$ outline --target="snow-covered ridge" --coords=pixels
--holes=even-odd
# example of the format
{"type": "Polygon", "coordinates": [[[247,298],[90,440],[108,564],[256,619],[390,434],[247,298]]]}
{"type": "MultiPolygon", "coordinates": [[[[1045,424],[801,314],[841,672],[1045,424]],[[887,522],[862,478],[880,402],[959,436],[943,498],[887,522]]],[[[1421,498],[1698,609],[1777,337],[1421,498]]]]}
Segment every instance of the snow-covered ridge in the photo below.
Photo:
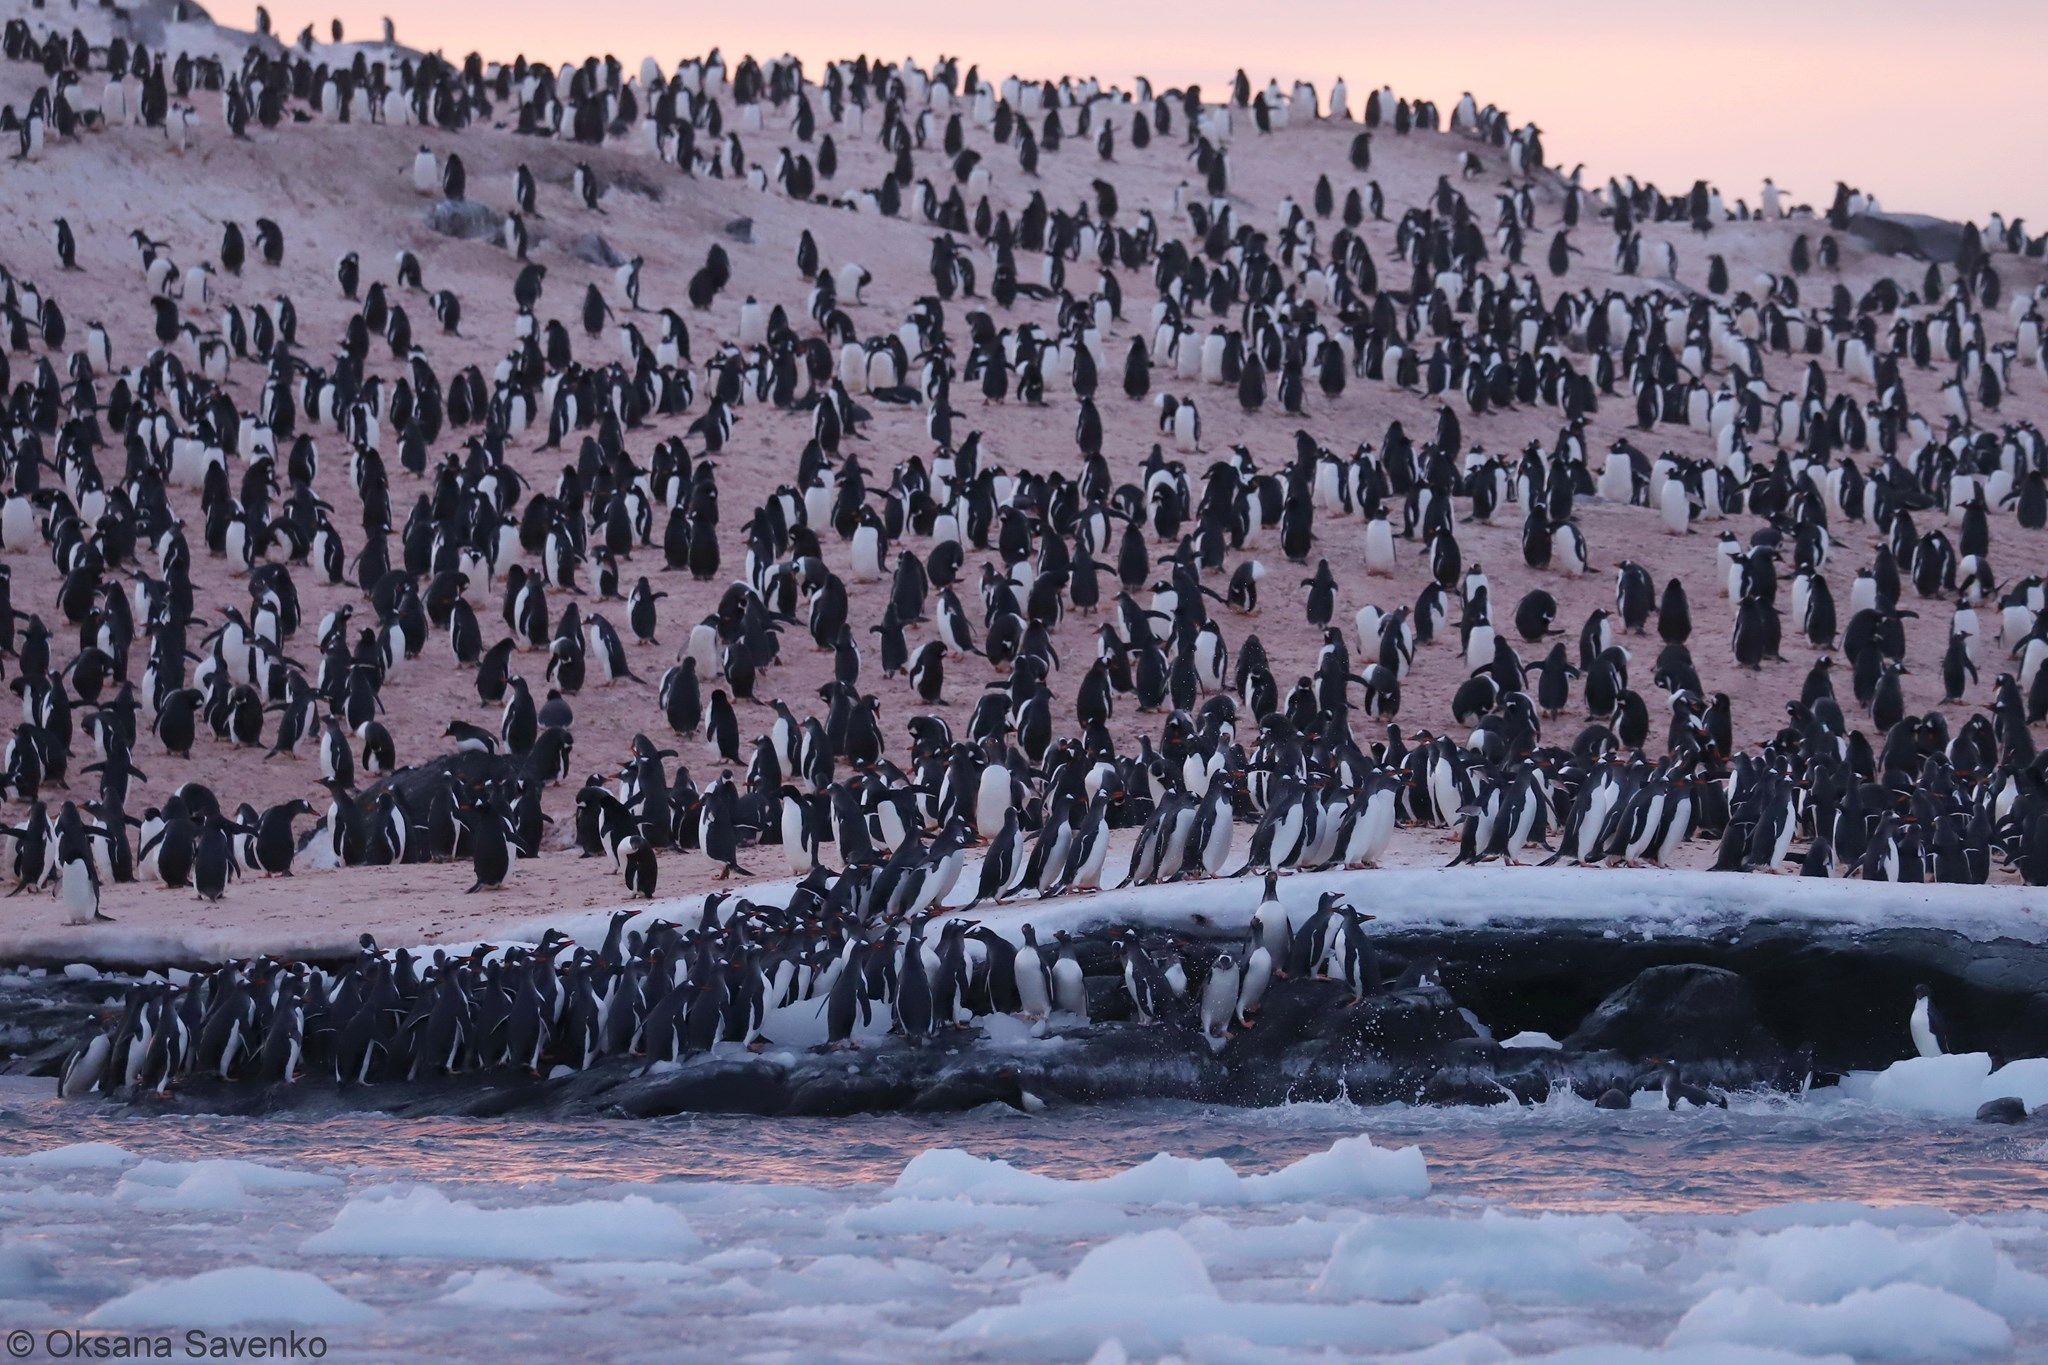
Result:
{"type": "MultiPolygon", "coordinates": [[[[1919,928],[1955,934],[1979,943],[2002,939],[2048,945],[2048,894],[2033,888],[1880,883],[1655,869],[1481,868],[1316,872],[1281,879],[1278,896],[1298,919],[1326,892],[1338,892],[1375,917],[1379,931],[1527,930],[1598,925],[1619,935],[1707,936],[1763,922],[1810,925],[1817,934],[1919,928]]],[[[1260,882],[1247,876],[975,907],[971,915],[1015,940],[1029,922],[1043,935],[1124,924],[1199,937],[1242,933],[1260,897],[1260,882]]],[[[296,960],[347,957],[357,949],[355,931],[325,923],[182,931],[119,929],[100,939],[86,959],[105,968],[210,962],[265,953],[296,960]]],[[[703,899],[700,895],[544,917],[509,920],[483,941],[533,942],[551,927],[593,946],[602,941],[612,912],[631,908],[637,927],[658,917],[693,923],[701,916],[703,899]]],[[[57,964],[79,960],[77,939],[19,924],[0,928],[0,962],[57,964]]],[[[757,902],[781,903],[794,882],[755,883],[737,892],[757,902]]],[[[470,941],[411,946],[466,950],[470,941]]],[[[970,863],[962,888],[976,880],[970,863]]]]}

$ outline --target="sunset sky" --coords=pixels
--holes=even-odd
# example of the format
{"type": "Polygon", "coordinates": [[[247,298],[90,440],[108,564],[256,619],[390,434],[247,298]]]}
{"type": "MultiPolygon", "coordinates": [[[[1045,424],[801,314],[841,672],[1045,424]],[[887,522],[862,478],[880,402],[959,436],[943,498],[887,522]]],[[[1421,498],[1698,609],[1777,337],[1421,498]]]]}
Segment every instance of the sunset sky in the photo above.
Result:
{"type": "MultiPolygon", "coordinates": [[[[561,59],[608,51],[633,64],[649,53],[667,63],[721,44],[729,57],[793,52],[813,62],[858,52],[928,61],[941,51],[981,63],[985,74],[1089,74],[1120,82],[1141,71],[1160,83],[1200,82],[1219,91],[1240,64],[1257,80],[1309,78],[1324,92],[1339,73],[1358,91],[1381,82],[1449,104],[1465,88],[1543,126],[1552,159],[1585,163],[1591,176],[1628,171],[1677,187],[1701,175],[1751,200],[1764,174],[1803,195],[1825,200],[1838,177],[1877,193],[1888,208],[1960,216],[2023,212],[2048,229],[2048,119],[2041,118],[2040,55],[2048,50],[2048,7],[2037,0],[1976,0],[1937,6],[1914,0],[1740,0],[1686,4],[1617,0],[1465,0],[1455,7],[1311,0],[1256,6],[1215,1],[1106,5],[1097,0],[1036,0],[1004,7],[882,0],[837,5],[650,3],[645,0],[323,0],[272,4],[276,25],[289,37],[307,22],[342,17],[352,36],[373,37],[385,13],[396,18],[400,40],[420,47],[561,59]]],[[[221,2],[213,10],[223,22],[250,24],[255,7],[221,2]]]]}

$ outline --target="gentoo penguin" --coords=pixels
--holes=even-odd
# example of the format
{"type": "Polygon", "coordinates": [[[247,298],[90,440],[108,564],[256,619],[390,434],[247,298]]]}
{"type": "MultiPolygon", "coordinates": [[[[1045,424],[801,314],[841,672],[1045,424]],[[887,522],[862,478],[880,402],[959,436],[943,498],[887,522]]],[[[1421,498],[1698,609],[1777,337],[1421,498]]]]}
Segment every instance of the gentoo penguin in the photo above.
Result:
{"type": "Polygon", "coordinates": [[[59,878],[59,895],[65,907],[67,924],[80,925],[96,922],[113,922],[112,918],[101,913],[99,874],[92,857],[83,850],[61,861],[59,878]]]}
{"type": "Polygon", "coordinates": [[[1221,1052],[1228,1042],[1230,1026],[1237,1017],[1242,980],[1241,971],[1232,955],[1227,951],[1219,954],[1213,964],[1202,994],[1200,1016],[1203,1036],[1212,1053],[1221,1052]]]}
{"type": "Polygon", "coordinates": [[[1019,1011],[1026,1019],[1043,1020],[1052,1008],[1052,975],[1050,965],[1045,961],[1032,924],[1021,925],[1022,943],[1017,949],[1013,960],[1014,976],[1019,1002],[1019,1011]]]}
{"type": "MultiPolygon", "coordinates": [[[[1682,1079],[1678,1062],[1652,1057],[1650,1061],[1654,1069],[1643,1081],[1655,1078],[1670,1110],[1675,1111],[1681,1099],[1697,1108],[1716,1106],[1725,1110],[1729,1107],[1726,1096],[1686,1082],[1682,1079]]],[[[1637,1088],[1642,1088],[1642,1081],[1638,1081],[1637,1088]]]]}

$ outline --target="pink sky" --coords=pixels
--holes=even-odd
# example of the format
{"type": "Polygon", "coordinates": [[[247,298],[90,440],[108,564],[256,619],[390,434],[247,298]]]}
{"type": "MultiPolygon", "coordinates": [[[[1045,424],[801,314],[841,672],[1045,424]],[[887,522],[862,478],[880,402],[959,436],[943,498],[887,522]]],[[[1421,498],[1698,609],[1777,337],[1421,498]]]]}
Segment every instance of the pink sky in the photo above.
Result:
{"type": "MultiPolygon", "coordinates": [[[[1195,80],[1220,90],[1240,64],[1256,79],[1306,77],[1324,91],[1340,72],[1356,90],[1382,82],[1449,103],[1465,88],[1543,126],[1552,158],[1585,163],[1592,175],[1631,172],[1677,187],[1705,175],[1731,196],[1751,196],[1764,174],[1803,194],[1825,199],[1837,177],[1876,192],[1888,208],[1980,217],[1994,209],[2031,215],[2037,232],[2048,228],[2048,120],[2041,119],[2039,55],[2048,50],[2048,7],[2035,0],[1975,0],[1938,6],[1906,0],[1746,0],[1687,5],[1653,0],[1463,0],[1455,7],[1304,0],[1262,6],[1195,0],[1170,5],[1039,0],[1004,7],[882,0],[834,5],[657,3],[636,0],[454,0],[399,4],[384,0],[283,0],[270,6],[281,31],[340,15],[353,35],[372,36],[383,14],[395,16],[400,40],[417,46],[560,59],[610,51],[632,64],[650,53],[667,63],[721,44],[729,55],[793,52],[811,61],[863,51],[890,58],[956,53],[992,74],[1091,74],[1121,82],[1140,70],[1162,84],[1195,80]]],[[[255,6],[220,3],[214,11],[225,22],[248,23],[255,6]]]]}

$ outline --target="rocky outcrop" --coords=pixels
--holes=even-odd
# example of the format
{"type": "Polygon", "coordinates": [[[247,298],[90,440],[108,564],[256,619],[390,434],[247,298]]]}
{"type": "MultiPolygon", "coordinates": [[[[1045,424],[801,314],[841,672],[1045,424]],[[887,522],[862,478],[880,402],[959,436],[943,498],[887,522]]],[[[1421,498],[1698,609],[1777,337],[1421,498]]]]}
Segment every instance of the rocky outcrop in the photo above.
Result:
{"type": "Polygon", "coordinates": [[[439,234],[465,240],[496,240],[502,235],[506,215],[489,205],[475,201],[439,199],[426,211],[425,222],[429,229],[439,234]]]}

